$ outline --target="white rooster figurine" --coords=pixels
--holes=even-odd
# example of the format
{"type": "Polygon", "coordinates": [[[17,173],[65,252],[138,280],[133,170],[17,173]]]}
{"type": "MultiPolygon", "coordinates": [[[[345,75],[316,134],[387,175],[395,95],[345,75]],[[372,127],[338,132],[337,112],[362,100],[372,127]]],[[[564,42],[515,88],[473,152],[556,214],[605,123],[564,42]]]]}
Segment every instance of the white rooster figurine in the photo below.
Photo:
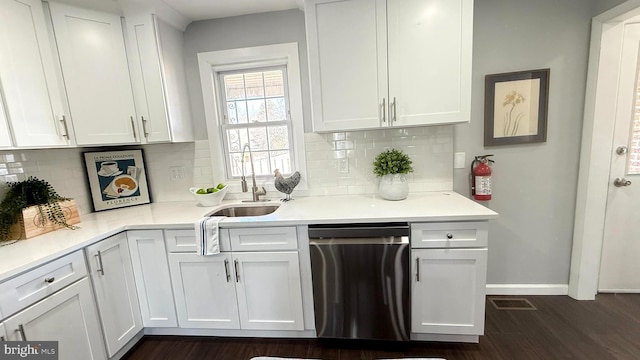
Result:
{"type": "Polygon", "coordinates": [[[298,171],[294,172],[290,177],[284,178],[280,173],[279,169],[275,169],[274,173],[275,175],[275,179],[274,184],[276,189],[282,193],[286,194],[285,198],[281,199],[281,201],[287,201],[292,200],[291,195],[294,189],[299,183],[301,179],[301,175],[298,171]]]}

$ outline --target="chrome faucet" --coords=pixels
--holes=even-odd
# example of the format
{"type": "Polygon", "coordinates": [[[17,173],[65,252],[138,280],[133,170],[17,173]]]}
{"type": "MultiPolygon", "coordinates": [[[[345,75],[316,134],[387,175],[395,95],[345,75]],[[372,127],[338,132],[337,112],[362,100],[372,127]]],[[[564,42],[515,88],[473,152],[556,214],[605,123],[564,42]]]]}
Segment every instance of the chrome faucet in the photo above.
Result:
{"type": "Polygon", "coordinates": [[[241,165],[242,171],[241,182],[242,192],[248,192],[247,184],[245,175],[244,170],[244,164],[245,152],[248,148],[249,153],[251,169],[252,183],[252,200],[243,200],[243,202],[252,202],[269,201],[264,199],[260,199],[260,196],[266,195],[266,190],[263,186],[259,191],[256,182],[255,171],[254,166],[254,162],[250,146],[247,142],[243,147],[242,156],[242,160],[241,165]]]}

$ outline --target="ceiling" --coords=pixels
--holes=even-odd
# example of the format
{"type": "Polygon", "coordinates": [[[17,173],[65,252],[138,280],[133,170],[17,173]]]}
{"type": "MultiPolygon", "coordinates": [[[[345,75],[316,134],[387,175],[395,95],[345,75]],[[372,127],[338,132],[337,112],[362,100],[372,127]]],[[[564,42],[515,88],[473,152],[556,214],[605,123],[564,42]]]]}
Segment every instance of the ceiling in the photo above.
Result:
{"type": "Polygon", "coordinates": [[[192,21],[233,16],[299,8],[302,9],[303,5],[303,0],[162,0],[168,5],[185,17],[192,21]]]}

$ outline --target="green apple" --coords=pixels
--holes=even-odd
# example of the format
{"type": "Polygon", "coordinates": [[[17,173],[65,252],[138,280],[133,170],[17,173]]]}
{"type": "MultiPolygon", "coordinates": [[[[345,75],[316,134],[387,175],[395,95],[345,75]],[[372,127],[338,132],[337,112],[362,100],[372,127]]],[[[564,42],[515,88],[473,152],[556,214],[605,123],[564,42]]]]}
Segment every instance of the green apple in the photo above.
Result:
{"type": "Polygon", "coordinates": [[[207,192],[207,190],[201,188],[197,190],[196,193],[199,194],[206,194],[207,192]]]}
{"type": "Polygon", "coordinates": [[[206,191],[208,193],[213,193],[218,191],[218,189],[216,188],[207,188],[206,191]]]}
{"type": "Polygon", "coordinates": [[[222,189],[226,186],[224,183],[220,183],[217,185],[217,189],[221,190],[222,189]]]}

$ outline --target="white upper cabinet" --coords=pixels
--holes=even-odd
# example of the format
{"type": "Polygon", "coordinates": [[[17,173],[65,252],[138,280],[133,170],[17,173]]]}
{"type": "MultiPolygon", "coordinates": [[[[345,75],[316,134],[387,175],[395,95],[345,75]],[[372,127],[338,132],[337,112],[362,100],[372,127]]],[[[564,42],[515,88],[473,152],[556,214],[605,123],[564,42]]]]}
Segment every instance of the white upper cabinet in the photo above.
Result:
{"type": "Polygon", "coordinates": [[[126,22],[129,50],[129,60],[137,112],[143,142],[151,143],[158,142],[194,141],[187,91],[185,68],[182,57],[183,51],[183,36],[182,32],[159,20],[152,14],[126,16],[126,22]]]}
{"type": "Polygon", "coordinates": [[[121,18],[117,15],[89,10],[58,3],[50,3],[51,15],[63,73],[77,145],[122,144],[139,142],[139,130],[135,121],[136,117],[123,34],[121,18]]]}
{"type": "Polygon", "coordinates": [[[7,148],[12,146],[11,136],[10,135],[6,115],[4,110],[4,106],[2,96],[0,96],[0,148],[7,148]]]}
{"type": "MultiPolygon", "coordinates": [[[[66,146],[70,144],[67,124],[55,66],[53,49],[49,37],[41,0],[0,0],[0,83],[6,109],[5,117],[12,128],[16,147],[37,147],[66,146]]],[[[8,146],[9,133],[5,123],[0,128],[0,146],[8,146]]]]}
{"type": "Polygon", "coordinates": [[[391,126],[411,126],[466,122],[470,120],[473,0],[306,0],[305,5],[314,131],[326,131],[377,128],[391,126]]]}

